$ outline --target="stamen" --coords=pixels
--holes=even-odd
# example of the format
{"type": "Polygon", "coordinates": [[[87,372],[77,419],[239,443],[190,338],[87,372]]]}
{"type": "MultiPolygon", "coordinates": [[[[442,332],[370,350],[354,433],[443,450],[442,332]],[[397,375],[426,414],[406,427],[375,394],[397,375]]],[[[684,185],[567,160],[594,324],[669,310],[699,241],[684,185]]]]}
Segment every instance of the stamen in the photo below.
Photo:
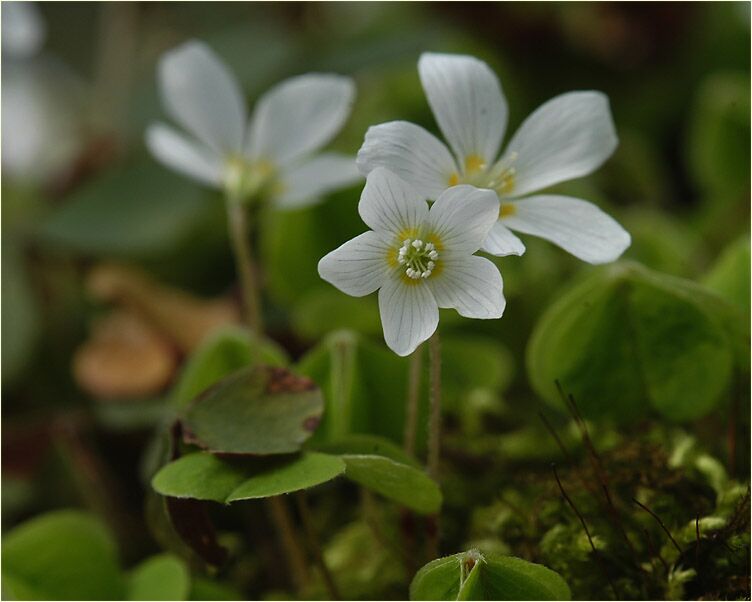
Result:
{"type": "Polygon", "coordinates": [[[412,280],[425,279],[431,276],[437,265],[439,254],[434,243],[424,241],[420,239],[405,239],[402,244],[397,253],[397,261],[399,265],[404,266],[406,276],[412,280]]]}

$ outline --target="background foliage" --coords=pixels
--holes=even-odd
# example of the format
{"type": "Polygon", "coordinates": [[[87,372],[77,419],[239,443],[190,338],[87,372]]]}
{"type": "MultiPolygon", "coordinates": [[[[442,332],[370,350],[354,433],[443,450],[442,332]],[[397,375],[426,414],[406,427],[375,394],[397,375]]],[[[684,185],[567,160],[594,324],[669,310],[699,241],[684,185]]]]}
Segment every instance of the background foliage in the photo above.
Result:
{"type": "MultiPolygon", "coordinates": [[[[3,587],[16,597],[215,599],[288,597],[294,595],[260,501],[247,501],[211,511],[231,560],[218,572],[209,572],[166,527],[149,481],[165,452],[160,434],[174,413],[219,376],[252,360],[243,333],[225,329],[237,320],[237,296],[221,198],[157,165],[143,146],[144,127],[162,114],[155,88],[155,64],[161,52],[192,36],[206,40],[238,74],[250,103],[273,82],[309,70],[352,74],[359,88],[354,112],[333,147],[355,154],[369,125],[398,118],[436,129],[415,70],[418,55],[427,50],[475,54],[497,71],[510,104],[510,132],[541,102],[566,90],[599,89],[609,96],[621,143],[611,160],[592,177],[558,186],[555,191],[595,201],[631,231],[633,243],[620,264],[590,268],[543,241],[526,238],[526,255],[497,260],[504,276],[507,311],[498,322],[469,321],[442,310],[446,426],[444,446],[442,556],[477,547],[486,555],[513,554],[559,571],[577,598],[749,597],[749,565],[750,17],[747,3],[199,3],[41,3],[48,36],[42,52],[20,64],[3,55],[3,91],[30,77],[58,101],[41,123],[2,124],[42,135],[48,152],[72,148],[54,168],[17,173],[2,165],[2,449],[3,587]],[[604,483],[614,498],[606,507],[598,496],[604,483]],[[663,518],[663,527],[637,501],[663,518]]],[[[375,298],[352,299],[318,279],[318,258],[364,229],[356,211],[358,186],[301,211],[263,211],[256,219],[270,337],[262,353],[267,364],[291,365],[323,390],[324,420],[310,442],[330,459],[319,486],[309,494],[326,557],[344,597],[404,599],[413,573],[430,558],[405,562],[395,550],[406,520],[398,505],[358,491],[352,480],[368,487],[374,473],[328,481],[344,469],[327,443],[353,433],[377,435],[402,445],[407,364],[384,347],[375,298]]],[[[380,448],[378,453],[413,469],[399,450],[380,448]]],[[[327,595],[315,573],[303,596],[327,595]]],[[[376,489],[403,504],[409,495],[376,489]]]]}

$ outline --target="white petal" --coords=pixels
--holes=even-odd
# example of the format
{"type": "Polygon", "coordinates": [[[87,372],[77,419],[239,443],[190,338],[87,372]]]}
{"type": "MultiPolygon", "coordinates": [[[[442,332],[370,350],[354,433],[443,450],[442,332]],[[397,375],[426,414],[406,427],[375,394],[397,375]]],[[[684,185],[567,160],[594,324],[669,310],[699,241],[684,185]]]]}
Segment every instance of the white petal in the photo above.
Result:
{"type": "Polygon", "coordinates": [[[503,160],[509,161],[515,170],[514,186],[508,195],[517,197],[547,187],[556,183],[587,175],[597,169],[615,151],[618,141],[609,107],[608,97],[599,92],[586,91],[565,93],[552,99],[542,105],[525,120],[507,146],[503,160]]]}
{"type": "Polygon", "coordinates": [[[39,52],[46,36],[46,25],[35,3],[29,2],[4,2],[2,8],[2,50],[6,53],[6,58],[22,58],[29,57],[39,52]]]}
{"type": "Polygon", "coordinates": [[[390,268],[387,256],[390,248],[383,238],[377,233],[369,231],[354,238],[328,254],[319,261],[318,268],[319,273],[322,278],[347,294],[358,297],[367,295],[378,289],[384,282],[390,268]]]}
{"type": "Polygon", "coordinates": [[[273,87],[259,99],[253,114],[248,138],[247,153],[253,159],[267,159],[283,165],[321,148],[339,132],[349,115],[355,95],[355,87],[351,78],[330,74],[308,74],[288,79],[273,87]]]}
{"type": "Polygon", "coordinates": [[[508,109],[498,78],[486,63],[470,56],[424,53],[420,58],[418,65],[421,81],[429,102],[440,128],[456,155],[461,165],[465,164],[466,158],[474,154],[489,165],[496,159],[507,123],[508,109]]]}
{"type": "Polygon", "coordinates": [[[163,124],[153,124],[146,130],[146,144],[153,155],[163,164],[192,178],[210,186],[219,186],[221,182],[223,166],[221,158],[213,151],[200,143],[190,140],[173,129],[163,124]]]}
{"type": "Polygon", "coordinates": [[[498,220],[500,203],[495,192],[487,189],[480,189],[467,185],[460,185],[448,189],[442,193],[430,209],[428,220],[430,231],[437,236],[445,252],[460,252],[473,253],[479,249],[492,227],[498,220]]]}
{"type": "Polygon", "coordinates": [[[436,199],[450,184],[452,178],[457,176],[458,169],[454,160],[445,145],[422,127],[403,121],[394,121],[370,127],[366,134],[364,142],[358,153],[357,164],[362,174],[367,175],[376,168],[381,167],[388,169],[402,178],[428,199],[436,199]]]}
{"type": "Polygon", "coordinates": [[[282,181],[283,191],[276,203],[283,208],[294,208],[306,206],[315,202],[322,196],[328,193],[353,184],[363,179],[357,169],[354,157],[332,153],[326,153],[317,156],[285,171],[281,177],[282,181]]]}
{"type": "Polygon", "coordinates": [[[439,307],[456,309],[460,315],[471,318],[484,319],[492,319],[502,317],[506,303],[503,293],[503,281],[498,268],[487,258],[470,255],[449,258],[441,264],[441,270],[428,279],[439,307]]]}
{"type": "Polygon", "coordinates": [[[502,218],[503,224],[514,230],[543,238],[552,242],[582,260],[592,264],[606,263],[617,259],[631,244],[631,236],[617,222],[592,203],[574,198],[556,195],[537,195],[513,203],[514,213],[502,218]]]}
{"type": "Polygon", "coordinates": [[[521,240],[498,220],[491,229],[482,246],[482,250],[496,256],[505,256],[514,255],[521,256],[525,251],[525,247],[521,240]]]}
{"type": "Polygon", "coordinates": [[[385,340],[388,346],[396,353],[401,356],[409,355],[435,332],[438,325],[439,315],[437,303],[428,285],[424,281],[408,282],[399,274],[392,272],[379,291],[379,306],[385,340]]]}
{"type": "Polygon", "coordinates": [[[224,153],[241,151],[246,121],[245,103],[238,82],[212,50],[204,42],[190,41],[164,54],[159,64],[159,81],[162,100],[169,114],[180,124],[216,151],[224,153]]]}
{"type": "Polygon", "coordinates": [[[418,229],[424,222],[428,215],[428,205],[422,196],[400,178],[383,168],[379,168],[369,173],[358,207],[359,214],[365,223],[374,230],[392,236],[411,236],[405,231],[418,229]]]}

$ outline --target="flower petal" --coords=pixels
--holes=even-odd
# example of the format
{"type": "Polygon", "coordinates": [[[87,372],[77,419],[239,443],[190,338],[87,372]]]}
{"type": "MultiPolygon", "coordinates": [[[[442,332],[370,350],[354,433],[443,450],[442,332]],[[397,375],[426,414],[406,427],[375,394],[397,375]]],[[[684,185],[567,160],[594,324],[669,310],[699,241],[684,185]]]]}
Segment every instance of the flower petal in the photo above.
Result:
{"type": "Polygon", "coordinates": [[[253,113],[246,151],[252,159],[266,159],[283,165],[321,148],[337,134],[349,116],[355,95],[355,86],[350,78],[332,74],[307,74],[288,79],[276,85],[260,98],[253,113]]]}
{"type": "Polygon", "coordinates": [[[282,208],[294,208],[307,206],[316,202],[321,196],[338,189],[343,188],[360,181],[362,177],[357,169],[354,157],[332,153],[326,153],[317,156],[285,171],[281,176],[282,180],[283,191],[277,201],[277,205],[282,208]]]}
{"type": "Polygon", "coordinates": [[[490,164],[496,159],[506,127],[508,115],[507,104],[497,77],[487,64],[471,56],[425,53],[420,58],[418,65],[421,81],[429,103],[441,130],[461,164],[466,165],[468,157],[475,156],[480,163],[490,164]]]}
{"type": "Polygon", "coordinates": [[[552,242],[582,260],[592,264],[606,263],[617,259],[631,244],[631,236],[616,221],[593,204],[583,200],[559,195],[537,195],[512,203],[514,211],[502,219],[503,224],[516,231],[541,237],[552,242]]]}
{"type": "Polygon", "coordinates": [[[388,169],[402,178],[427,198],[436,199],[450,184],[451,178],[457,175],[458,170],[454,160],[445,145],[422,127],[403,121],[394,121],[370,127],[366,134],[364,142],[358,153],[357,165],[363,175],[367,175],[379,166],[388,169]]]}
{"type": "Polygon", "coordinates": [[[569,92],[556,97],[543,104],[524,121],[508,145],[502,161],[507,162],[514,168],[514,185],[507,196],[517,197],[568,180],[589,174],[606,161],[616,148],[618,141],[609,107],[608,98],[599,91],[569,92]]]}
{"type": "Polygon", "coordinates": [[[400,178],[383,168],[377,168],[368,175],[364,189],[362,193],[358,207],[359,214],[365,223],[374,230],[392,236],[410,236],[406,231],[418,229],[424,222],[428,215],[428,205],[422,196],[400,178]]]}
{"type": "Polygon", "coordinates": [[[389,247],[385,240],[376,232],[368,231],[347,242],[328,254],[319,261],[318,268],[319,274],[322,278],[347,294],[358,297],[367,295],[377,290],[384,282],[390,268],[387,258],[389,247]]]}
{"type": "Polygon", "coordinates": [[[482,246],[482,250],[490,254],[497,256],[505,256],[514,255],[519,256],[523,255],[525,251],[525,247],[521,240],[498,220],[491,229],[482,246]]]}
{"type": "Polygon", "coordinates": [[[242,148],[246,116],[244,99],[237,81],[213,51],[204,43],[197,41],[189,41],[176,48],[165,53],[159,64],[159,83],[162,100],[169,114],[199,139],[219,153],[239,152],[242,148]]]}
{"type": "Polygon", "coordinates": [[[385,340],[388,346],[396,353],[401,356],[409,355],[435,332],[439,319],[438,305],[428,285],[424,282],[406,282],[401,275],[392,272],[379,291],[379,306],[385,340]]]}
{"type": "Polygon", "coordinates": [[[153,156],[167,166],[202,183],[215,187],[221,184],[223,164],[221,159],[214,151],[198,142],[189,139],[172,128],[163,124],[153,124],[146,130],[146,143],[153,156]]]}
{"type": "Polygon", "coordinates": [[[493,226],[498,220],[500,204],[496,192],[485,189],[479,189],[469,185],[460,185],[448,189],[442,193],[430,209],[428,220],[428,226],[432,234],[437,236],[444,253],[448,252],[453,253],[459,252],[472,253],[479,249],[493,226]]]}
{"type": "Polygon", "coordinates": [[[1,31],[2,49],[6,54],[6,58],[25,58],[33,56],[41,50],[46,36],[46,25],[36,4],[31,2],[6,2],[2,9],[2,27],[1,31]]]}
{"type": "Polygon", "coordinates": [[[471,255],[453,257],[442,263],[442,269],[428,279],[438,305],[442,308],[455,308],[463,317],[482,319],[500,318],[504,311],[506,303],[503,293],[503,281],[498,268],[489,259],[471,255]]]}

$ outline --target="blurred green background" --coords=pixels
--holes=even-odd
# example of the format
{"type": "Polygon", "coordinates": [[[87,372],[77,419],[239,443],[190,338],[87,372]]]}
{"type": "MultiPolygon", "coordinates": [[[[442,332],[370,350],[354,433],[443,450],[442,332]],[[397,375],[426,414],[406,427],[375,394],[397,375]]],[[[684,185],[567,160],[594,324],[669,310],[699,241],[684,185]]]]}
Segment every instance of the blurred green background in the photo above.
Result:
{"type": "MultiPolygon", "coordinates": [[[[2,253],[3,529],[48,508],[80,503],[97,508],[100,493],[86,485],[85,466],[115,483],[126,519],[139,523],[144,489],[134,469],[180,366],[211,326],[233,320],[237,296],[221,196],[168,171],[149,156],[142,139],[146,125],[165,116],[156,94],[155,65],[161,53],[191,37],[204,39],[237,73],[250,104],[273,83],[306,71],[332,71],[353,76],[358,88],[353,113],[332,147],[355,155],[369,125],[399,118],[438,131],[419,83],[416,61],[423,51],[470,53],[486,61],[499,76],[511,110],[507,136],[543,101],[569,90],[596,89],[608,94],[620,141],[616,154],[595,175],[555,187],[557,191],[593,201],[622,223],[634,239],[625,257],[660,273],[699,282],[721,294],[744,318],[733,327],[749,345],[750,116],[750,6],[747,2],[649,3],[292,3],[35,3],[46,31],[39,49],[19,57],[3,47],[3,104],[2,253]],[[31,149],[14,163],[12,147],[24,143],[31,149]]],[[[264,211],[256,225],[269,333],[306,372],[326,378],[326,335],[343,327],[360,331],[377,351],[362,373],[381,365],[389,383],[372,397],[361,426],[400,441],[402,416],[389,413],[404,386],[404,364],[384,355],[375,297],[350,299],[319,279],[315,266],[322,255],[365,229],[356,212],[359,185],[301,211],[264,211]]],[[[500,259],[508,306],[501,321],[466,321],[443,311],[449,435],[475,436],[507,433],[506,459],[530,453],[524,429],[541,406],[524,366],[527,343],[544,310],[594,270],[546,242],[525,237],[526,255],[500,259]]],[[[724,453],[727,406],[690,426],[716,453],[724,453]]],[[[735,471],[749,465],[742,445],[735,471]]],[[[704,380],[702,364],[687,367],[704,380]]]]}

